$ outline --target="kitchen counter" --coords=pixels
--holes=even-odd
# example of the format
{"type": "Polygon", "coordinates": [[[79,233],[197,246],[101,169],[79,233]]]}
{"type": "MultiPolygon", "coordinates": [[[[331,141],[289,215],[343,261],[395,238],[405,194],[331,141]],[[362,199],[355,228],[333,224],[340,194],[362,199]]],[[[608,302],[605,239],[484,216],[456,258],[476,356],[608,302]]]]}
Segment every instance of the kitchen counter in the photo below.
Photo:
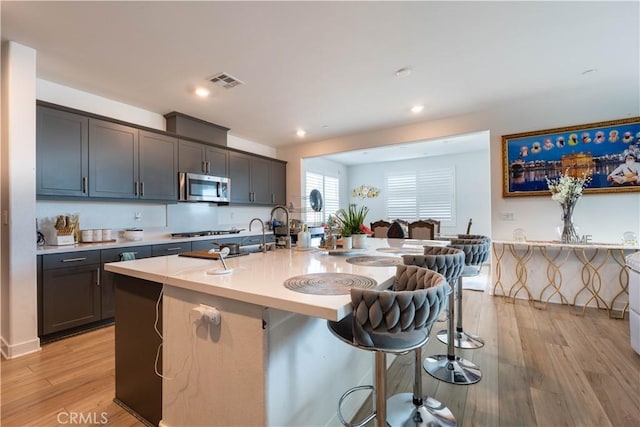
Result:
{"type": "MultiPolygon", "coordinates": [[[[372,383],[373,354],[344,344],[329,332],[325,319],[339,320],[351,311],[349,295],[318,295],[295,292],[284,287],[283,282],[292,276],[323,272],[350,273],[369,277],[386,287],[395,275],[395,266],[378,267],[354,265],[346,262],[348,257],[361,255],[394,256],[400,255],[377,251],[378,248],[393,248],[394,252],[421,252],[424,243],[444,245],[438,242],[367,238],[368,249],[341,255],[331,255],[322,250],[281,249],[225,260],[232,273],[224,275],[207,274],[209,270],[222,268],[220,261],[182,257],[175,255],[106,264],[104,269],[118,274],[129,289],[137,287],[141,289],[162,284],[162,413],[160,426],[169,427],[183,425],[269,425],[288,426],[307,425],[340,425],[335,413],[339,396],[350,387],[372,383]],[[221,315],[219,324],[210,322],[199,313],[203,304],[214,309],[221,315]]],[[[140,333],[157,336],[153,327],[154,319],[135,315],[135,326],[146,325],[140,333]]],[[[344,414],[351,417],[364,401],[365,396],[353,396],[344,406],[344,414]]],[[[119,328],[128,329],[117,312],[116,336],[119,328]]],[[[145,363],[153,367],[155,350],[145,363]]],[[[119,307],[131,307],[125,298],[119,307]]]]}
{"type": "MultiPolygon", "coordinates": [[[[36,254],[40,255],[62,253],[89,250],[98,250],[102,249],[131,247],[169,243],[176,243],[203,240],[211,240],[224,239],[262,235],[262,231],[249,231],[245,230],[238,233],[192,237],[173,237],[169,234],[159,234],[147,236],[142,240],[134,241],[127,240],[120,238],[114,242],[92,243],[79,243],[72,245],[61,245],[63,246],[48,245],[37,247],[36,254]]],[[[267,235],[272,234],[272,232],[267,232],[267,235]]]]}
{"type": "MultiPolygon", "coordinates": [[[[259,305],[299,314],[331,320],[340,320],[350,312],[350,295],[315,295],[300,293],[287,289],[282,285],[285,280],[293,276],[323,272],[351,273],[369,277],[381,283],[395,275],[395,267],[375,267],[354,265],[346,262],[348,255],[328,255],[326,251],[314,248],[310,250],[280,249],[273,251],[255,253],[248,256],[232,258],[224,260],[233,273],[220,275],[208,274],[207,271],[221,269],[221,261],[181,257],[177,255],[106,264],[105,269],[112,272],[203,293],[259,305]]],[[[412,250],[420,249],[425,242],[406,240],[399,244],[399,239],[376,239],[370,238],[367,250],[353,250],[350,255],[369,255],[388,256],[392,254],[377,251],[378,248],[408,248],[412,250]]]]}

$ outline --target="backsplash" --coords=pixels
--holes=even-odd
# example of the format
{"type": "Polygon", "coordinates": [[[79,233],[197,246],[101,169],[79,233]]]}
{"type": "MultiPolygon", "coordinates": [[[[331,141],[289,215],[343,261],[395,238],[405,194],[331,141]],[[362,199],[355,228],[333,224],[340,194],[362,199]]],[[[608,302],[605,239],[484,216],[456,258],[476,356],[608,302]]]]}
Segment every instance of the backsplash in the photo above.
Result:
{"type": "Polygon", "coordinates": [[[116,235],[120,231],[127,228],[143,228],[146,236],[176,232],[238,228],[248,229],[250,220],[255,217],[268,221],[271,207],[253,207],[219,206],[207,203],[191,203],[163,204],[141,203],[65,201],[36,201],[36,214],[40,230],[47,233],[53,228],[58,215],[79,215],[80,229],[107,228],[112,229],[116,235]]]}

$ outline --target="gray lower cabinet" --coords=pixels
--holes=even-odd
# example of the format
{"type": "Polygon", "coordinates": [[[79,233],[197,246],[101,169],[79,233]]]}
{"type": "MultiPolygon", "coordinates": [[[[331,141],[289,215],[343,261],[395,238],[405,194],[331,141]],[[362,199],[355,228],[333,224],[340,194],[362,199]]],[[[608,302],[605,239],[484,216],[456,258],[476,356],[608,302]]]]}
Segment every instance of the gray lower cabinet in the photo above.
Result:
{"type": "Polygon", "coordinates": [[[114,302],[115,298],[115,280],[116,274],[105,270],[103,265],[106,263],[121,261],[121,254],[124,252],[129,252],[133,254],[136,259],[151,258],[151,246],[137,246],[135,247],[130,247],[106,249],[101,250],[101,319],[108,319],[115,316],[115,306],[114,302]]]}
{"type": "Polygon", "coordinates": [[[215,176],[224,177],[228,177],[228,151],[224,149],[215,147],[209,145],[180,139],[179,142],[179,172],[185,172],[207,174],[215,176]]]}
{"type": "Polygon", "coordinates": [[[162,351],[160,347],[162,340],[154,328],[155,323],[162,333],[162,301],[160,300],[158,312],[156,306],[162,290],[162,284],[116,274],[115,281],[116,287],[115,295],[116,303],[115,344],[115,401],[125,406],[139,417],[143,418],[147,425],[158,425],[162,417],[162,378],[155,374],[156,367],[162,373],[162,351]],[[158,317],[157,322],[151,320],[156,320],[156,312],[158,317]],[[150,321],[140,321],[146,319],[150,321]]]}
{"type": "Polygon", "coordinates": [[[37,106],[36,151],[36,194],[47,196],[63,196],[88,197],[88,118],[80,115],[42,106],[37,106]]]}
{"type": "Polygon", "coordinates": [[[39,282],[40,286],[39,299],[42,303],[38,310],[42,320],[40,335],[46,335],[77,327],[101,320],[100,255],[99,251],[81,251],[71,253],[48,255],[44,255],[42,259],[42,276],[39,282]]]}

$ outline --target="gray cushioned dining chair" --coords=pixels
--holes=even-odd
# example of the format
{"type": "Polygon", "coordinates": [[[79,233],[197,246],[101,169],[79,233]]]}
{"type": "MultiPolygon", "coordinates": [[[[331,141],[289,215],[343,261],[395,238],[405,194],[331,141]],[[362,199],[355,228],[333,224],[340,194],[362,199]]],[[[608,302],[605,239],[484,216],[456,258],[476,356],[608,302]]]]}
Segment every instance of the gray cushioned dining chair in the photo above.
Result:
{"type": "MultiPolygon", "coordinates": [[[[487,261],[490,249],[490,241],[487,237],[486,240],[462,239],[452,239],[448,247],[458,249],[463,251],[465,255],[465,266],[459,278],[455,289],[457,309],[456,331],[454,337],[454,344],[456,348],[471,349],[476,349],[484,346],[484,340],[479,336],[464,331],[463,324],[462,306],[463,292],[463,278],[478,276],[483,263],[487,261]]],[[[448,331],[442,330],[437,335],[439,340],[447,344],[450,336],[448,331]]],[[[452,288],[455,285],[451,283],[452,288]]]]}
{"type": "Polygon", "coordinates": [[[375,353],[375,386],[357,386],[346,391],[341,397],[338,404],[338,417],[345,426],[361,426],[375,418],[377,426],[398,426],[412,424],[417,420],[424,420],[424,425],[434,425],[450,426],[455,425],[455,419],[446,407],[434,399],[422,401],[421,381],[417,383],[419,388],[408,398],[392,396],[387,403],[386,394],[386,353],[400,354],[420,348],[427,342],[431,326],[447,303],[451,289],[444,277],[436,272],[416,266],[398,265],[393,287],[389,290],[374,290],[351,288],[350,293],[353,312],[338,322],[328,321],[329,330],[342,341],[354,347],[375,353]],[[342,404],[346,397],[355,392],[363,390],[374,390],[374,411],[363,420],[356,423],[350,423],[345,420],[341,410],[342,404]]]}
{"type": "MultiPolygon", "coordinates": [[[[439,354],[427,357],[424,361],[423,367],[429,374],[442,381],[454,384],[467,385],[480,381],[481,377],[480,369],[473,363],[456,355],[452,340],[447,345],[447,354],[439,354]]],[[[452,287],[457,283],[465,267],[465,255],[462,250],[450,247],[432,246],[424,246],[424,255],[402,255],[404,264],[421,266],[437,272],[443,275],[452,287]]],[[[447,333],[454,335],[455,304],[453,295],[449,295],[448,304],[447,333]]]]}

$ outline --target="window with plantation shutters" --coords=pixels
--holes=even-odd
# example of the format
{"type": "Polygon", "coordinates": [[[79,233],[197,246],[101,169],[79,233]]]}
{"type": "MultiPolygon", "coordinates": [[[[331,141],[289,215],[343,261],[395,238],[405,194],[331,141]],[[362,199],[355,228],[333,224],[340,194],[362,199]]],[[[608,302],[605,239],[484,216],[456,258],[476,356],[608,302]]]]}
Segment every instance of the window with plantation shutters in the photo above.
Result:
{"type": "Polygon", "coordinates": [[[402,219],[408,221],[431,218],[441,221],[441,225],[448,226],[455,226],[455,168],[443,168],[437,169],[396,172],[388,173],[386,178],[387,210],[387,219],[402,219]]]}
{"type": "Polygon", "coordinates": [[[311,172],[307,172],[305,176],[305,193],[308,197],[312,190],[316,189],[321,192],[323,199],[323,205],[322,212],[314,212],[311,207],[310,200],[307,199],[305,213],[305,222],[309,224],[314,224],[320,222],[326,222],[329,215],[334,214],[339,208],[339,178],[311,172]]]}

